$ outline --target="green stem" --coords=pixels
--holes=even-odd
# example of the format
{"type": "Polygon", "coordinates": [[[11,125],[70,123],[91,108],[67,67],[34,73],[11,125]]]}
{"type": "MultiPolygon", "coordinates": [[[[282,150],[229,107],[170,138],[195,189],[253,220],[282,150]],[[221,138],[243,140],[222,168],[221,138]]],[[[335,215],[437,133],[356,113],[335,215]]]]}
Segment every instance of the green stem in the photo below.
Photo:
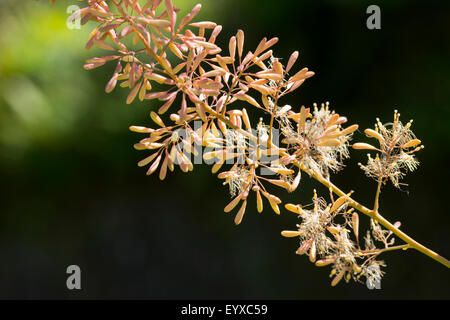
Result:
{"type": "MultiPolygon", "coordinates": [[[[419,243],[403,232],[398,229],[376,211],[368,209],[368,208],[362,205],[350,197],[348,197],[348,201],[349,205],[364,214],[377,221],[386,228],[409,245],[409,247],[415,249],[442,264],[448,268],[450,268],[450,261],[431,250],[419,243]]],[[[321,176],[304,167],[305,166],[300,166],[301,170],[302,170],[319,182],[328,188],[332,189],[334,193],[340,196],[345,196],[346,194],[341,190],[333,184],[321,176]]]]}

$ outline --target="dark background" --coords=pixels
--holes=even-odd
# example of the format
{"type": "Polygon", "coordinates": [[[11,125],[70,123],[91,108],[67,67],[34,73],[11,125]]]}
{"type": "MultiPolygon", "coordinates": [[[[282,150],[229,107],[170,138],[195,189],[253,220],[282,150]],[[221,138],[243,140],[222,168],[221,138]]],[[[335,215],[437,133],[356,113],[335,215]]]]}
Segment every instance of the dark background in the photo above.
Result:
{"type": "MultiPolygon", "coordinates": [[[[222,213],[229,200],[228,191],[206,166],[197,166],[193,173],[183,174],[178,170],[162,182],[155,176],[145,177],[145,169],[135,166],[146,155],[131,147],[142,136],[128,131],[128,125],[151,125],[148,112],[159,107],[148,102],[125,105],[127,90],[118,88],[109,96],[103,92],[112,70],[111,65],[91,71],[82,70],[83,60],[102,53],[83,49],[92,24],[75,31],[66,28],[67,6],[77,1],[62,1],[52,6],[46,1],[5,1],[0,4],[0,298],[148,298],[152,299],[225,298],[315,299],[320,298],[449,299],[450,274],[447,268],[413,250],[382,254],[388,265],[381,290],[368,290],[365,285],[352,282],[330,287],[329,268],[316,268],[304,257],[295,255],[297,241],[280,237],[280,230],[293,228],[298,220],[284,209],[279,217],[269,210],[257,214],[254,202],[248,206],[243,223],[237,228],[233,222],[234,215],[222,213]],[[77,292],[66,290],[66,267],[72,264],[80,265],[82,272],[82,290],[77,292]]],[[[229,37],[242,27],[246,34],[246,50],[253,50],[263,36],[281,38],[274,53],[286,61],[293,50],[300,50],[296,67],[307,66],[317,74],[285,101],[295,107],[328,101],[335,109],[361,128],[372,127],[376,117],[385,122],[391,121],[394,109],[398,109],[404,121],[414,118],[413,130],[427,147],[417,155],[423,165],[403,180],[410,185],[401,192],[388,185],[382,191],[381,212],[392,222],[401,220],[403,230],[425,245],[449,258],[449,218],[450,20],[449,1],[270,1],[206,0],[197,21],[212,20],[224,26],[218,42],[226,46],[229,37]],[[381,7],[382,30],[368,30],[366,9],[372,3],[381,7]]],[[[355,189],[355,198],[368,205],[372,203],[376,186],[357,167],[357,161],[365,161],[365,152],[352,151],[346,170],[334,176],[334,181],[345,190],[355,189]]],[[[305,177],[294,195],[280,194],[285,202],[310,203],[313,188],[326,197],[327,190],[305,177]]],[[[174,1],[186,13],[195,1],[174,1]]],[[[367,141],[363,134],[357,132],[355,140],[367,141]]],[[[366,230],[367,220],[362,219],[362,232],[366,230]]]]}

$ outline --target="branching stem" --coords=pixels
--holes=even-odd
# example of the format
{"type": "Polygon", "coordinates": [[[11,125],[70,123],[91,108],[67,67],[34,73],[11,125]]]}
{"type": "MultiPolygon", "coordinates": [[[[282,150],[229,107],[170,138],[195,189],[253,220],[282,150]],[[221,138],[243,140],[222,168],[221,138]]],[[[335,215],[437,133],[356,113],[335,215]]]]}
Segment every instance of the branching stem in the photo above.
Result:
{"type": "MultiPolygon", "coordinates": [[[[360,212],[377,221],[386,228],[409,245],[409,247],[415,249],[442,264],[448,268],[450,268],[450,261],[416,241],[406,234],[397,228],[387,220],[377,211],[369,209],[353,199],[349,196],[348,201],[349,205],[354,208],[360,212]]],[[[328,188],[332,188],[330,189],[336,194],[340,196],[345,196],[346,194],[336,186],[332,183],[320,175],[313,172],[304,166],[300,166],[300,169],[328,188]]]]}
{"type": "MultiPolygon", "coordinates": [[[[378,222],[402,240],[407,244],[401,249],[413,248],[439,262],[448,268],[450,268],[450,261],[416,241],[406,234],[397,228],[382,216],[378,213],[379,200],[381,189],[382,179],[379,179],[375,199],[374,208],[372,211],[350,197],[348,197],[348,202],[350,206],[378,222]]],[[[331,190],[338,196],[346,196],[346,194],[331,182],[320,175],[313,172],[300,164],[300,169],[331,190]]],[[[204,103],[203,108],[210,114],[226,123],[231,128],[237,130],[252,140],[256,140],[256,137],[246,131],[236,127],[222,114],[216,112],[204,103]]],[[[157,61],[161,64],[161,57],[155,54],[153,50],[148,45],[145,40],[132,24],[131,25],[137,35],[139,36],[146,47],[146,51],[157,61]]],[[[169,70],[165,70],[172,79],[176,80],[176,76],[169,70]]],[[[385,251],[394,250],[395,247],[383,249],[385,251]]],[[[271,129],[273,124],[271,123],[271,129]]]]}

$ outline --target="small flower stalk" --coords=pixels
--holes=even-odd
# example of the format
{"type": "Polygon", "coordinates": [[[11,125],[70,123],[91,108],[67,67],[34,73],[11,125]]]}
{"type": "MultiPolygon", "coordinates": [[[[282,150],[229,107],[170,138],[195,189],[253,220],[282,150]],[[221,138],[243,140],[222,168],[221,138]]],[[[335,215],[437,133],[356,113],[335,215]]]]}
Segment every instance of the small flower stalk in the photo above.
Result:
{"type": "Polygon", "coordinates": [[[143,136],[133,147],[146,155],[137,165],[146,168],[147,175],[155,174],[162,180],[177,168],[183,172],[192,172],[197,164],[206,163],[229,190],[230,196],[224,212],[234,212],[234,224],[242,224],[246,211],[271,211],[277,215],[282,214],[282,195],[298,190],[304,176],[310,176],[331,190],[329,203],[314,191],[311,205],[285,204],[286,210],[296,213],[300,221],[293,230],[283,231],[283,237],[296,238],[299,244],[296,254],[305,256],[318,267],[331,266],[331,286],[352,279],[375,287],[381,281],[385,264],[379,257],[383,252],[411,248],[416,249],[448,267],[450,262],[401,232],[399,223],[391,224],[380,215],[378,204],[382,186],[389,181],[398,188],[405,185],[402,181],[406,174],[416,169],[419,163],[414,154],[424,147],[411,131],[412,120],[404,125],[397,110],[392,123],[382,124],[378,118],[374,128],[363,130],[372,143],[360,142],[350,144],[358,128],[357,124],[347,124],[347,118],[333,111],[328,103],[309,106],[285,104],[284,99],[315,74],[306,67],[295,68],[300,53],[294,51],[286,61],[278,58],[272,50],[279,38],[263,38],[255,48],[247,49],[245,45],[245,34],[241,29],[228,40],[225,49],[215,43],[223,27],[211,21],[194,21],[202,5],[196,5],[187,15],[182,16],[171,0],[113,0],[109,1],[89,0],[86,7],[77,12],[83,23],[94,21],[97,25],[88,38],[86,48],[97,47],[108,52],[103,56],[89,59],[84,67],[89,70],[114,62],[115,68],[105,87],[107,94],[119,86],[129,91],[125,103],[153,100],[159,107],[149,113],[150,126],[141,124],[130,126],[130,130],[143,136]],[[369,209],[352,198],[352,192],[343,192],[331,182],[332,174],[345,168],[344,161],[350,157],[350,148],[369,151],[367,164],[359,164],[366,175],[378,181],[374,209],[369,209]],[[365,237],[360,237],[360,214],[368,216],[370,223],[365,237]],[[394,246],[395,237],[405,243],[394,246]]]}

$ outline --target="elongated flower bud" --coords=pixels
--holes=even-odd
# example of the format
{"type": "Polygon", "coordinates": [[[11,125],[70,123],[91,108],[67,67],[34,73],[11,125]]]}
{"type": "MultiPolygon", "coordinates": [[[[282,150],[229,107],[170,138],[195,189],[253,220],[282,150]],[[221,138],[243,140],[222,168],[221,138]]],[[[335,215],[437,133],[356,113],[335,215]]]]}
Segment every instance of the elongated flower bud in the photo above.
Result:
{"type": "Polygon", "coordinates": [[[418,139],[414,139],[401,146],[403,148],[407,148],[414,147],[420,144],[421,142],[422,141],[418,139]]]}
{"type": "Polygon", "coordinates": [[[155,172],[159,164],[161,159],[161,155],[159,155],[149,168],[146,174],[149,175],[150,175],[155,172]]]}
{"type": "Polygon", "coordinates": [[[257,210],[260,214],[263,210],[263,203],[261,195],[259,190],[256,192],[257,196],[257,210]]]}
{"type": "Polygon", "coordinates": [[[155,159],[158,154],[157,152],[153,154],[142,160],[138,162],[138,166],[141,167],[145,166],[155,159]]]}
{"type": "Polygon", "coordinates": [[[316,245],[314,240],[311,245],[310,251],[309,254],[309,259],[313,264],[316,260],[316,245]]]}
{"type": "Polygon", "coordinates": [[[310,240],[306,240],[304,241],[303,242],[298,249],[297,248],[296,254],[302,255],[306,253],[309,249],[312,243],[312,241],[310,240]]]}
{"type": "Polygon", "coordinates": [[[159,116],[160,115],[156,114],[153,110],[150,114],[151,119],[157,124],[162,127],[165,127],[165,125],[162,120],[159,116]]]}
{"type": "Polygon", "coordinates": [[[236,197],[224,208],[224,212],[229,212],[233,210],[239,202],[240,201],[242,197],[242,193],[236,197]]]}
{"type": "Polygon", "coordinates": [[[330,212],[331,213],[332,213],[336,210],[342,205],[343,205],[346,200],[347,196],[342,196],[340,197],[335,201],[331,207],[330,212]]]}
{"type": "Polygon", "coordinates": [[[342,143],[339,140],[335,139],[331,139],[327,140],[318,141],[320,142],[316,144],[319,146],[324,147],[336,147],[340,145],[342,143]]]}
{"type": "Polygon", "coordinates": [[[364,143],[356,143],[352,145],[352,146],[353,149],[362,150],[366,149],[370,150],[374,150],[378,151],[380,150],[370,144],[364,143]]]}
{"type": "Polygon", "coordinates": [[[295,212],[293,213],[299,214],[301,213],[301,209],[299,205],[287,204],[286,203],[285,207],[288,211],[295,212]]]}
{"type": "Polygon", "coordinates": [[[297,237],[302,235],[303,234],[299,231],[293,231],[285,230],[287,231],[282,231],[281,234],[283,237],[297,237]]]}
{"type": "Polygon", "coordinates": [[[262,194],[268,199],[271,206],[273,210],[276,214],[280,214],[280,209],[279,211],[278,203],[281,203],[281,200],[277,197],[273,195],[269,194],[265,192],[262,194]]]}
{"type": "Polygon", "coordinates": [[[301,178],[301,170],[299,170],[296,176],[292,182],[290,187],[288,191],[291,192],[295,191],[297,188],[300,182],[301,178]]]}
{"type": "Polygon", "coordinates": [[[315,264],[316,266],[321,267],[326,266],[332,263],[337,260],[335,258],[332,258],[328,259],[324,259],[316,261],[315,264]]]}
{"type": "Polygon", "coordinates": [[[235,219],[234,221],[236,225],[239,225],[241,223],[243,216],[245,212],[247,201],[248,200],[244,200],[244,201],[241,206],[238,212],[235,217],[235,219]]]}
{"type": "Polygon", "coordinates": [[[335,286],[340,282],[343,277],[345,273],[345,270],[343,270],[339,272],[332,281],[331,284],[331,286],[335,286]]]}
{"type": "Polygon", "coordinates": [[[352,216],[352,223],[353,231],[355,235],[356,239],[358,239],[359,235],[359,216],[355,211],[352,216]]]}
{"type": "Polygon", "coordinates": [[[347,135],[352,133],[357,130],[359,126],[357,124],[353,124],[355,125],[352,125],[348,127],[341,131],[341,135],[347,135]]]}
{"type": "Polygon", "coordinates": [[[141,126],[130,126],[129,129],[131,131],[139,133],[151,133],[155,130],[154,129],[150,128],[148,128],[141,126]]]}
{"type": "Polygon", "coordinates": [[[243,31],[239,29],[236,36],[237,41],[238,53],[239,57],[241,57],[243,52],[244,38],[244,33],[243,31]]]}
{"type": "Polygon", "coordinates": [[[289,71],[292,67],[296,61],[298,57],[299,53],[298,51],[294,51],[291,55],[288,61],[286,68],[286,72],[290,72],[289,71]]]}

